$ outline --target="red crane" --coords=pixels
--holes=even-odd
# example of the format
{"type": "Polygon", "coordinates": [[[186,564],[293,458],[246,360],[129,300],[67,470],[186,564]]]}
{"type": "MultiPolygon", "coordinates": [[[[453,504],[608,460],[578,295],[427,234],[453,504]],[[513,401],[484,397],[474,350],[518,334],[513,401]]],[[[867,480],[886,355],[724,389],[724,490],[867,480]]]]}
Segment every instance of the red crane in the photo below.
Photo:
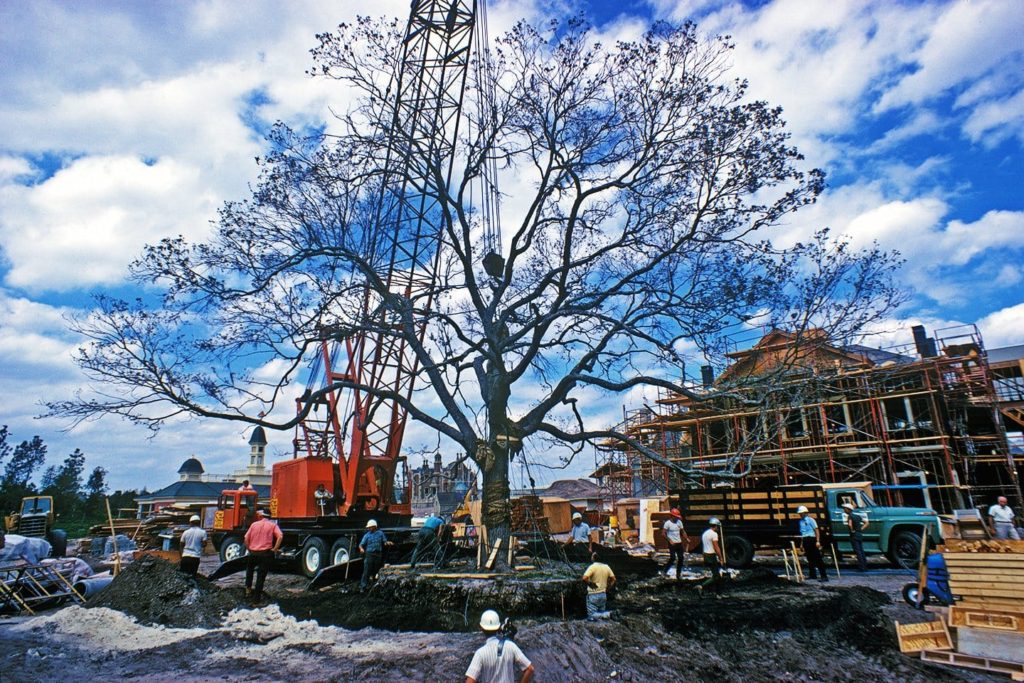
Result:
{"type": "MultiPolygon", "coordinates": [[[[377,223],[381,228],[380,242],[388,250],[387,269],[380,274],[391,292],[407,297],[423,296],[416,306],[430,308],[441,245],[441,233],[436,196],[437,170],[447,184],[450,180],[474,37],[479,49],[486,41],[486,18],[482,0],[414,0],[392,89],[396,97],[377,223]]],[[[319,396],[295,432],[295,458],[275,464],[272,495],[279,518],[314,516],[313,490],[321,483],[333,491],[339,516],[362,510],[384,518],[383,524],[398,523],[411,514],[408,470],[400,453],[408,414],[397,402],[366,391],[336,389],[319,396]],[[400,464],[403,477],[397,477],[400,464]]],[[[313,372],[321,371],[326,386],[341,380],[379,389],[410,398],[419,364],[402,337],[382,332],[341,339],[325,334],[313,372]]],[[[368,294],[363,309],[364,317],[378,316],[369,327],[384,328],[384,314],[368,294]]],[[[299,413],[307,409],[308,393],[296,401],[299,413]]],[[[491,245],[498,243],[492,226],[487,237],[491,245]]],[[[422,324],[416,332],[422,341],[427,329],[422,324]]],[[[496,200],[496,191],[491,183],[489,197],[496,200]]]]}

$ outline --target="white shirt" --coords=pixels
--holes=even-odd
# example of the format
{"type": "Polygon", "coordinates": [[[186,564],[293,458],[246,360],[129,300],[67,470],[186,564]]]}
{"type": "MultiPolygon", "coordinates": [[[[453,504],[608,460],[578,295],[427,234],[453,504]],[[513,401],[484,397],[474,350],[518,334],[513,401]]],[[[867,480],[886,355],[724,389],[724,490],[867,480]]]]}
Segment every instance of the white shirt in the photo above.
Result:
{"type": "Polygon", "coordinates": [[[472,678],[479,683],[517,683],[516,670],[517,666],[523,671],[531,665],[530,661],[516,644],[510,640],[504,640],[500,657],[498,656],[499,640],[498,636],[492,636],[487,639],[486,643],[476,651],[465,676],[472,678]]]}
{"type": "Polygon", "coordinates": [[[198,526],[196,527],[190,527],[181,535],[182,557],[201,557],[203,544],[207,538],[207,534],[205,530],[198,526]]]}
{"type": "Polygon", "coordinates": [[[682,543],[682,537],[683,523],[679,520],[674,518],[665,521],[663,525],[663,529],[667,539],[671,543],[682,543]]]}
{"type": "Polygon", "coordinates": [[[999,523],[1012,523],[1015,516],[1013,510],[1008,506],[1003,507],[997,504],[991,506],[988,512],[989,516],[993,518],[994,522],[999,523]]]}
{"type": "Polygon", "coordinates": [[[709,528],[703,533],[701,538],[702,544],[702,552],[705,554],[717,554],[713,543],[719,540],[719,535],[713,528],[709,528]]]}

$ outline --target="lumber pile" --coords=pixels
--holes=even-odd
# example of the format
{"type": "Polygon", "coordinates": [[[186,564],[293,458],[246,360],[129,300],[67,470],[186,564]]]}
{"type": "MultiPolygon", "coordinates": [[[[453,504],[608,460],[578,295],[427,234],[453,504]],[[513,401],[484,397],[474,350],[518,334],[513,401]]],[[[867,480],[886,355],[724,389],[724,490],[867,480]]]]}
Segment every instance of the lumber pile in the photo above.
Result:
{"type": "Polygon", "coordinates": [[[91,527],[88,532],[91,537],[111,537],[111,525],[116,534],[126,536],[134,540],[139,549],[158,548],[162,547],[162,539],[158,536],[163,531],[177,527],[187,527],[189,518],[194,514],[201,514],[201,508],[197,507],[177,506],[169,506],[160,510],[141,521],[137,519],[117,519],[91,527]]]}
{"type": "Polygon", "coordinates": [[[548,521],[544,514],[544,506],[540,498],[536,496],[525,496],[511,500],[511,533],[533,533],[538,532],[546,534],[550,532],[548,521]]]}
{"type": "MultiPolygon", "coordinates": [[[[955,604],[950,607],[947,615],[928,627],[921,627],[921,634],[936,633],[939,627],[955,630],[955,648],[946,645],[938,635],[932,640],[907,632],[908,647],[920,646],[921,660],[1013,676],[1014,680],[1024,680],[1024,542],[976,538],[972,539],[947,539],[941,550],[949,575],[949,585],[955,604]]],[[[901,651],[912,653],[914,649],[904,649],[904,636],[900,635],[901,651]]],[[[898,635],[902,627],[897,625],[898,635]]]]}

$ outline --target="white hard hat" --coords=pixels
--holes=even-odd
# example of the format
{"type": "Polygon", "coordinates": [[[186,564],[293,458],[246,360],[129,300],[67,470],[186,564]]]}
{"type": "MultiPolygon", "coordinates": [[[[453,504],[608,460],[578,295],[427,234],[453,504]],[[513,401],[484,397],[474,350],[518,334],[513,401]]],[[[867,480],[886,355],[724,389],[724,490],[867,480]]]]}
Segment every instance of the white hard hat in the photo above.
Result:
{"type": "Polygon", "coordinates": [[[197,515],[192,515],[189,520],[190,524],[192,522],[199,522],[201,521],[199,516],[197,515]]]}
{"type": "Polygon", "coordinates": [[[809,513],[809,511],[807,507],[802,505],[797,508],[797,513],[800,514],[805,513],[809,513]]]}
{"type": "Polygon", "coordinates": [[[720,520],[717,518],[713,517],[709,519],[709,525],[714,526],[720,526],[721,524],[720,520]]]}
{"type": "Polygon", "coordinates": [[[378,525],[376,521],[377,520],[370,519],[366,524],[366,528],[376,528],[378,525]]]}
{"type": "Polygon", "coordinates": [[[582,519],[582,514],[578,512],[574,512],[572,516],[572,520],[578,519],[582,519]]]}
{"type": "Polygon", "coordinates": [[[501,624],[499,614],[493,610],[487,610],[481,615],[480,624],[481,629],[488,631],[496,631],[501,628],[501,624]]]}

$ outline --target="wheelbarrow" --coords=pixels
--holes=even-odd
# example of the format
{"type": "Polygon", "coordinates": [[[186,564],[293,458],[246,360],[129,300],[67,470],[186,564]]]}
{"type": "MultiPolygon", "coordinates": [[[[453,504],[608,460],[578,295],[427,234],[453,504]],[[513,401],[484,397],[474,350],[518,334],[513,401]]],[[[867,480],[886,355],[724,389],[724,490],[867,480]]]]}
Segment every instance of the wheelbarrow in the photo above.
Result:
{"type": "Polygon", "coordinates": [[[946,606],[951,605],[953,601],[949,585],[949,575],[942,553],[933,553],[926,558],[926,576],[922,592],[920,582],[908,583],[902,588],[902,596],[907,603],[918,609],[923,609],[926,604],[934,603],[946,606]]]}

